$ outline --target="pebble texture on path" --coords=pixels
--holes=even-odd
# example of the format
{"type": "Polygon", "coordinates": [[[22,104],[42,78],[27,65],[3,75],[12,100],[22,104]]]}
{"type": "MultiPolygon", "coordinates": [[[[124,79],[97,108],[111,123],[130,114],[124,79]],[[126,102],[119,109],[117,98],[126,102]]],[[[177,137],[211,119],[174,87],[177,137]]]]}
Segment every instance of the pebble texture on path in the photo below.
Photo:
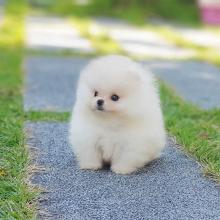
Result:
{"type": "Polygon", "coordinates": [[[154,74],[170,84],[171,86],[175,87],[179,95],[183,97],[187,100],[193,103],[198,105],[203,108],[208,109],[216,107],[219,108],[220,106],[220,69],[210,64],[201,62],[185,61],[148,61],[144,64],[149,67],[154,74]]]}
{"type": "Polygon", "coordinates": [[[187,157],[170,142],[162,155],[162,157],[134,174],[125,176],[115,174],[107,169],[98,171],[83,171],[79,169],[67,141],[67,133],[68,125],[64,123],[26,123],[26,131],[28,135],[27,144],[31,147],[37,148],[35,155],[34,163],[48,168],[46,172],[39,173],[33,176],[32,182],[40,185],[48,191],[48,193],[43,193],[40,202],[40,210],[47,210],[53,220],[88,220],[92,219],[121,220],[136,220],[143,219],[156,220],[160,219],[167,220],[187,220],[192,219],[219,220],[220,214],[220,190],[216,187],[214,183],[202,176],[199,165],[195,162],[187,157]]]}
{"type": "Polygon", "coordinates": [[[93,48],[91,47],[90,42],[86,39],[81,37],[78,31],[70,24],[64,19],[53,17],[29,17],[26,21],[26,41],[27,47],[34,49],[46,49],[44,50],[53,49],[67,49],[79,52],[92,52],[93,48]]]}
{"type": "Polygon", "coordinates": [[[33,110],[56,111],[70,111],[73,105],[75,98],[75,94],[79,73],[89,60],[85,59],[57,58],[44,57],[39,58],[30,58],[26,59],[25,67],[27,74],[25,81],[24,106],[24,110],[33,110]]]}
{"type": "Polygon", "coordinates": [[[155,32],[148,30],[142,30],[128,24],[119,20],[106,18],[94,19],[94,24],[103,29],[109,34],[109,36],[119,43],[120,46],[127,52],[132,55],[142,56],[146,56],[164,58],[179,58],[192,57],[194,54],[193,50],[179,48],[175,46],[167,41],[159,34],[155,32]]]}
{"type": "MultiPolygon", "coordinates": [[[[41,57],[35,57],[31,58],[27,58],[25,64],[27,73],[25,85],[24,102],[24,106],[25,110],[62,111],[70,111],[74,102],[75,97],[74,96],[76,90],[77,80],[80,72],[89,60],[84,58],[80,59],[74,58],[63,58],[41,57]]],[[[216,107],[220,107],[220,69],[212,65],[200,62],[182,61],[148,61],[143,64],[150,68],[155,75],[158,76],[167,82],[177,90],[177,92],[187,100],[192,102],[206,109],[216,107]]]]}

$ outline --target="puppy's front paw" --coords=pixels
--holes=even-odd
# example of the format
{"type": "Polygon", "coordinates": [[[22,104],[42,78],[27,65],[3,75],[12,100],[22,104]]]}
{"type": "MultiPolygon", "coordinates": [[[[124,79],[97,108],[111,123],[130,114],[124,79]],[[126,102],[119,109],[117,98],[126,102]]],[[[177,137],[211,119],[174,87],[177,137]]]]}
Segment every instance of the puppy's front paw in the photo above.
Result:
{"type": "Polygon", "coordinates": [[[96,170],[97,170],[102,168],[102,164],[98,162],[92,162],[94,163],[90,162],[86,162],[88,163],[80,163],[80,169],[96,170]]]}
{"type": "Polygon", "coordinates": [[[128,166],[123,164],[119,164],[115,165],[112,165],[111,170],[116,173],[118,174],[122,174],[124,175],[129,174],[137,170],[135,167],[128,166]]]}

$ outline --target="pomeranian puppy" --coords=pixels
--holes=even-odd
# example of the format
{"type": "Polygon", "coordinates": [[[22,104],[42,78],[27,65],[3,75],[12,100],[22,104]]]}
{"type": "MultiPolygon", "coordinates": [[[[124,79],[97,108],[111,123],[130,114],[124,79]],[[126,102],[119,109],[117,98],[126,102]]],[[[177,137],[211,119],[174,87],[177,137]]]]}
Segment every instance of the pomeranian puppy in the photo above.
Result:
{"type": "Polygon", "coordinates": [[[141,65],[133,61],[126,57],[117,55],[110,55],[96,59],[88,64],[82,72],[78,83],[78,87],[76,97],[76,102],[73,111],[70,126],[70,142],[81,169],[90,169],[94,170],[101,169],[104,163],[110,164],[111,170],[116,173],[121,174],[128,174],[133,172],[142,167],[159,156],[161,151],[164,147],[166,137],[158,92],[155,83],[154,79],[150,72],[143,69],[141,65]]]}

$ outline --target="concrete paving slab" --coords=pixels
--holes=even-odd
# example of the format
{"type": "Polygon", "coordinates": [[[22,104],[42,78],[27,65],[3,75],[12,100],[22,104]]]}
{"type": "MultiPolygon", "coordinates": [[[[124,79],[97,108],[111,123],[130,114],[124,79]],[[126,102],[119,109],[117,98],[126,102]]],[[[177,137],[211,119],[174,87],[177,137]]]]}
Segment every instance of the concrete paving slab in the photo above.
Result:
{"type": "Polygon", "coordinates": [[[201,62],[185,61],[148,61],[143,64],[150,68],[153,73],[175,88],[178,94],[187,100],[205,109],[215,108],[220,108],[220,69],[210,64],[201,62]]]}
{"type": "Polygon", "coordinates": [[[85,59],[69,58],[34,57],[32,58],[27,58],[25,64],[25,68],[27,73],[25,80],[24,103],[24,108],[27,112],[27,110],[61,111],[70,111],[73,105],[75,98],[75,94],[78,77],[80,72],[89,60],[85,59]]]}
{"type": "Polygon", "coordinates": [[[45,188],[48,192],[41,195],[39,207],[43,211],[47,210],[53,220],[84,220],[97,219],[116,220],[120,219],[133,220],[147,219],[156,220],[160,219],[167,220],[174,220],[178,219],[185,220],[192,219],[219,220],[220,214],[220,189],[211,181],[203,177],[199,165],[193,160],[188,158],[170,142],[160,158],[134,174],[125,176],[112,173],[109,169],[105,169],[98,171],[91,171],[79,170],[72,152],[67,141],[67,133],[68,125],[64,123],[48,123],[41,122],[37,123],[26,123],[25,128],[28,135],[27,144],[31,147],[35,147],[35,158],[33,163],[46,167],[47,171],[36,174],[32,177],[32,182],[45,188]]]}
{"type": "Polygon", "coordinates": [[[120,46],[128,53],[134,55],[141,56],[145,56],[165,58],[183,58],[195,56],[195,52],[193,50],[189,49],[178,48],[169,42],[165,40],[162,36],[155,32],[148,30],[142,30],[128,24],[122,21],[114,19],[100,18],[102,19],[94,19],[94,24],[98,25],[109,34],[109,36],[119,43],[120,46]]]}
{"type": "Polygon", "coordinates": [[[64,19],[55,17],[28,17],[26,21],[26,43],[29,48],[33,49],[56,50],[63,49],[76,51],[83,52],[93,52],[94,50],[88,40],[84,38],[80,37],[80,35],[76,28],[75,28],[64,19]]]}

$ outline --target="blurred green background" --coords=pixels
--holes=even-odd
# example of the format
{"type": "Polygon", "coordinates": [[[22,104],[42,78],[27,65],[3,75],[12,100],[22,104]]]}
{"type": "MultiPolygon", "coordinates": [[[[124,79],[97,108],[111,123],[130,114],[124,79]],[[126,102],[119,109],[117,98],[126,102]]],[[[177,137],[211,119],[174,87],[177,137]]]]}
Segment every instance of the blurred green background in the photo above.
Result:
{"type": "Polygon", "coordinates": [[[145,22],[150,18],[162,18],[170,20],[174,20],[177,22],[188,24],[199,24],[199,10],[197,5],[197,1],[193,0],[61,0],[30,0],[31,5],[37,8],[45,8],[52,13],[66,14],[82,16],[85,15],[116,16],[130,21],[134,23],[141,24],[145,22]]]}

